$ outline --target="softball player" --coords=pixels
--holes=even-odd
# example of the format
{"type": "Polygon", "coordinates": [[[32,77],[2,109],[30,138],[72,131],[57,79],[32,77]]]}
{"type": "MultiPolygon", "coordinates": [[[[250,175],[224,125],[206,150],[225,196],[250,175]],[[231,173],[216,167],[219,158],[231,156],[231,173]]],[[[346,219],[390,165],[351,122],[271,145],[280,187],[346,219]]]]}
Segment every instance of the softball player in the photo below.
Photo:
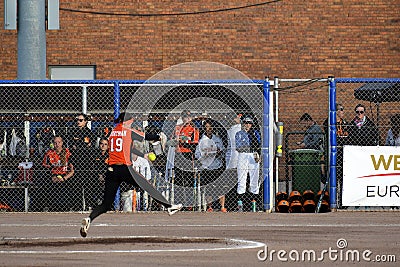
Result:
{"type": "Polygon", "coordinates": [[[136,187],[140,187],[149,193],[149,195],[158,201],[167,208],[169,215],[171,215],[183,208],[181,204],[175,205],[170,204],[155,188],[151,187],[144,177],[143,181],[135,179],[134,176],[142,176],[135,171],[132,167],[131,152],[141,157],[147,157],[147,154],[145,155],[133,147],[133,140],[159,140],[159,135],[150,135],[135,131],[130,128],[131,122],[125,113],[121,113],[119,117],[115,121],[117,124],[110,134],[109,141],[109,155],[108,164],[109,166],[105,176],[105,189],[102,204],[94,208],[89,217],[83,219],[80,231],[81,237],[86,237],[91,222],[100,215],[108,211],[114,201],[118,189],[121,183],[124,181],[136,187]]]}
{"type": "Polygon", "coordinates": [[[259,194],[259,163],[260,157],[258,152],[260,148],[261,140],[261,136],[259,131],[252,129],[253,121],[251,117],[246,117],[243,122],[242,130],[236,133],[235,137],[236,149],[239,153],[238,158],[237,175],[238,173],[238,183],[237,192],[240,200],[240,195],[244,194],[246,190],[246,186],[247,174],[249,174],[250,180],[250,192],[253,194],[259,194]]]}

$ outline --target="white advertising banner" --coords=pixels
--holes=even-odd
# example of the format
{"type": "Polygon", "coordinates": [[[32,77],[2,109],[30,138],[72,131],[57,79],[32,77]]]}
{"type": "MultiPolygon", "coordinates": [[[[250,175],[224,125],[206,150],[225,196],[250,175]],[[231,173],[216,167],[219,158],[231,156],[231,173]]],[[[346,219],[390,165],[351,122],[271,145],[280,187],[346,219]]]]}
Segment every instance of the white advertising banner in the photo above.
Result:
{"type": "Polygon", "coordinates": [[[342,198],[343,206],[400,206],[400,147],[386,146],[344,146],[343,153],[343,187],[342,198]]]}

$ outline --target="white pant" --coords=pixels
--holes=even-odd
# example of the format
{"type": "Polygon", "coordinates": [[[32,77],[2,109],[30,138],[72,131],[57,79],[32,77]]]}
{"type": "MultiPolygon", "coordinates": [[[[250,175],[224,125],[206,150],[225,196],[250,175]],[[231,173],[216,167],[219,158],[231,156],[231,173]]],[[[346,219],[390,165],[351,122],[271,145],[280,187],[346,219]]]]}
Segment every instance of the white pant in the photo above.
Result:
{"type": "Polygon", "coordinates": [[[133,194],[133,190],[129,190],[125,192],[122,192],[121,195],[121,200],[123,204],[123,211],[126,212],[131,212],[133,211],[132,202],[133,194]]]}
{"type": "Polygon", "coordinates": [[[259,194],[259,183],[258,185],[259,179],[259,163],[255,161],[253,153],[239,153],[238,160],[238,165],[237,169],[238,177],[238,181],[237,194],[244,194],[246,191],[246,186],[247,174],[249,174],[250,180],[250,192],[254,194],[259,194]]]}

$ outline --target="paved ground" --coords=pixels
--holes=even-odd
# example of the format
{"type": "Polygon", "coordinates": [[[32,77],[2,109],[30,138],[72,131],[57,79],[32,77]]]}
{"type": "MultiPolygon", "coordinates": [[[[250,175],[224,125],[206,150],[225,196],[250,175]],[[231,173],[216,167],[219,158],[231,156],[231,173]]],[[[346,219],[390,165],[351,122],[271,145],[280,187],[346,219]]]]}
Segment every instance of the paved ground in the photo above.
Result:
{"type": "Polygon", "coordinates": [[[94,221],[89,231],[89,235],[85,240],[79,236],[80,219],[87,215],[77,213],[55,214],[33,213],[0,213],[0,258],[0,266],[152,266],[319,266],[323,261],[324,266],[375,266],[378,259],[386,260],[378,266],[397,266],[400,259],[400,212],[350,212],[346,211],[321,214],[235,213],[178,213],[170,217],[165,213],[135,214],[109,213],[101,216],[94,221]],[[317,262],[311,262],[314,251],[317,262]],[[299,262],[294,260],[299,254],[299,262]]]}

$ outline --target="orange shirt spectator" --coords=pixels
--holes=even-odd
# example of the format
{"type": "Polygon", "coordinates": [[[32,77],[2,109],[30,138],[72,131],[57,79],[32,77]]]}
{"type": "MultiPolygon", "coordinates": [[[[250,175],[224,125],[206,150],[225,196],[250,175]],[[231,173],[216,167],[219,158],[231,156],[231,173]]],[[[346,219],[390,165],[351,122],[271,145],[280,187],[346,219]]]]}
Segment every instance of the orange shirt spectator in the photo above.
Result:
{"type": "Polygon", "coordinates": [[[190,112],[185,110],[182,114],[182,119],[184,124],[180,127],[176,127],[176,134],[178,138],[179,141],[177,149],[177,152],[185,153],[190,152],[194,152],[195,149],[199,141],[199,132],[198,127],[197,129],[192,121],[192,118],[190,112]]]}
{"type": "Polygon", "coordinates": [[[52,182],[63,182],[72,177],[74,173],[74,168],[70,160],[71,154],[68,148],[63,148],[63,140],[59,135],[54,138],[54,148],[47,151],[44,157],[42,165],[46,168],[50,169],[52,176],[52,182]]]}

